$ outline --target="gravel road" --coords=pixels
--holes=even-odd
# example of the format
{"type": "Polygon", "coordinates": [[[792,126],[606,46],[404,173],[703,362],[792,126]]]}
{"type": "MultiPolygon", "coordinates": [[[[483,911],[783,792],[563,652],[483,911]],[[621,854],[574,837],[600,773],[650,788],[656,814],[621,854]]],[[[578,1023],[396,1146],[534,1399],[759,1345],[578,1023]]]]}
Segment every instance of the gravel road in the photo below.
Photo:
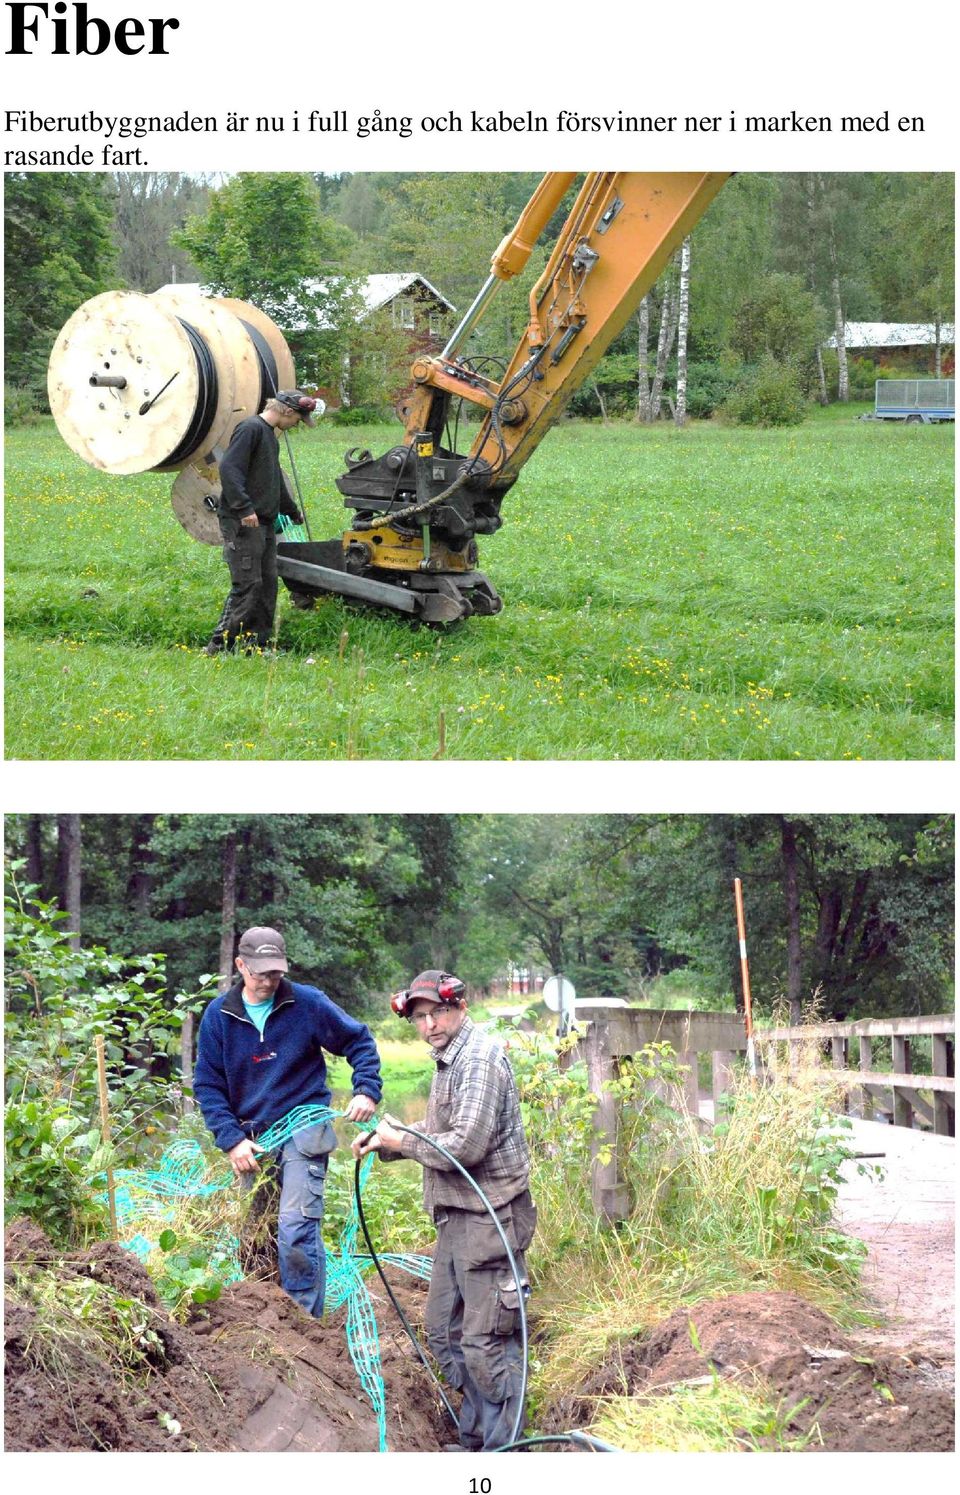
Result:
{"type": "Polygon", "coordinates": [[[858,1152],[886,1154],[875,1161],[885,1170],[881,1182],[858,1174],[856,1162],[846,1163],[838,1210],[843,1229],[865,1241],[869,1251],[864,1282],[889,1320],[888,1326],[874,1335],[875,1343],[905,1350],[927,1350],[939,1359],[953,1360],[955,1352],[955,1140],[877,1122],[854,1120],[854,1141],[858,1152]]]}

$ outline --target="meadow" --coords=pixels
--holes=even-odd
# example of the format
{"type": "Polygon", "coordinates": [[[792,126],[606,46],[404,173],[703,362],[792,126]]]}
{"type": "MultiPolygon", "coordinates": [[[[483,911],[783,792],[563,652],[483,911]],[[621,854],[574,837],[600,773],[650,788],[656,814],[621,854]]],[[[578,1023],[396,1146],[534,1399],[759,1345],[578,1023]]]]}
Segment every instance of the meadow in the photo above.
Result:
{"type": "MultiPolygon", "coordinates": [[[[308,613],[295,610],[281,587],[279,657],[202,656],[229,581],[218,549],[192,542],[172,516],[169,474],[107,477],[74,458],[50,421],[6,433],[6,754],[14,759],[430,759],[442,751],[452,759],[932,759],[952,756],[952,602],[953,428],[860,424],[856,409],[832,407],[792,430],[761,431],[697,422],[685,429],[566,421],[549,435],[504,503],[505,528],[481,545],[481,563],[505,600],[502,615],[437,632],[328,598],[308,613]]],[[[296,435],[294,449],[314,538],[338,535],[347,516],[334,486],[349,445],[384,451],[398,436],[397,426],[341,428],[328,424],[296,435]]]]}

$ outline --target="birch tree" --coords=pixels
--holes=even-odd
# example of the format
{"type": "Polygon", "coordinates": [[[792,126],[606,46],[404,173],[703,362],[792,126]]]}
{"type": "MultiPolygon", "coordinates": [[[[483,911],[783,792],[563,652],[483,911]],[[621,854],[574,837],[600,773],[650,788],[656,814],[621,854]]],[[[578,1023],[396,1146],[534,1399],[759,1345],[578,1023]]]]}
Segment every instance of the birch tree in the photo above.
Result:
{"type": "MultiPolygon", "coordinates": [[[[821,342],[818,337],[816,345],[815,357],[818,387],[818,397],[820,405],[824,407],[829,403],[821,342]]],[[[806,179],[807,202],[811,225],[814,217],[815,191],[814,173],[808,173],[806,179]]],[[[810,290],[815,294],[816,288],[816,270],[812,250],[813,237],[811,233],[811,252],[808,262],[808,282],[810,290]]]]}
{"type": "Polygon", "coordinates": [[[682,427],[685,423],[686,416],[687,362],[687,343],[689,323],[689,295],[691,252],[691,242],[689,234],[682,243],[678,295],[677,368],[676,402],[674,416],[675,424],[682,427]]]}
{"type": "Polygon", "coordinates": [[[638,381],[637,420],[644,423],[651,421],[650,406],[649,345],[650,302],[648,292],[641,302],[638,320],[638,381]]]}
{"type": "Polygon", "coordinates": [[[678,301],[677,288],[672,276],[665,280],[661,310],[661,318],[656,359],[651,391],[649,420],[653,421],[659,418],[663,384],[667,365],[672,349],[677,327],[678,301]]]}

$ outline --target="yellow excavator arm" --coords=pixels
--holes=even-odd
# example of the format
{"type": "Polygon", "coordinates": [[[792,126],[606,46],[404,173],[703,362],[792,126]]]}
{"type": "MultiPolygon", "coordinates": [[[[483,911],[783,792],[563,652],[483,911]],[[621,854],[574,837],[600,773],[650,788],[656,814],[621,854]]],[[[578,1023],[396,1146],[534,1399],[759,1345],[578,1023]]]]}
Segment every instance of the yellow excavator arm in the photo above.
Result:
{"type": "MultiPolygon", "coordinates": [[[[478,565],[477,538],[500,529],[502,500],[538,444],[597,363],[725,181],[724,173],[590,173],[584,178],[546,266],[530,293],[528,324],[501,380],[489,379],[470,364],[468,340],[502,284],[518,274],[577,179],[574,173],[548,173],[493,256],[490,276],[440,355],[415,360],[402,439],[381,456],[351,450],[337,486],[354,518],[344,534],[325,542],[285,539],[278,546],[278,569],[298,605],[330,592],[436,623],[500,611],[502,601],[478,565]],[[459,398],[478,408],[481,423],[469,452],[458,452],[445,445],[450,405],[459,398]]],[[[92,465],[109,472],[175,471],[174,510],[186,530],[199,540],[218,543],[219,461],[238,420],[261,409],[268,396],[295,383],[292,358],[280,329],[253,305],[171,285],[150,296],[110,291],[83,304],[60,331],[47,370],[51,407],[66,442],[92,465]]]]}
{"type": "MultiPolygon", "coordinates": [[[[358,518],[342,538],[344,568],[349,574],[402,589],[395,605],[436,622],[500,610],[501,600],[478,566],[477,535],[494,533],[501,525],[500,502],[531,454],[608,348],[726,180],[726,173],[590,173],[584,179],[543,272],[530,292],[528,324],[502,379],[494,382],[473,369],[466,351],[469,338],[502,284],[522,270],[543,231],[577,178],[573,173],[547,173],[512,230],[494,253],[489,278],[438,357],[420,356],[412,367],[413,392],[406,404],[404,442],[378,459],[367,452],[347,454],[349,469],[336,484],[358,518]],[[450,402],[458,397],[483,412],[479,431],[468,454],[455,453],[442,445],[450,402]]],[[[296,592],[307,573],[287,569],[294,548],[282,546],[281,572],[296,592]]]]}
{"type": "MultiPolygon", "coordinates": [[[[545,434],[628,321],[669,260],[727,179],[723,173],[591,173],[584,181],[544,271],[530,293],[529,325],[498,387],[485,386],[478,400],[474,375],[464,381],[456,357],[491,300],[497,286],[523,269],[539,236],[575,178],[567,172],[546,174],[512,233],[504,239],[493,258],[490,279],[438,359],[419,359],[412,370],[417,385],[461,393],[467,401],[484,404],[494,395],[469,457],[489,468],[493,488],[508,488],[545,434]]],[[[408,417],[407,441],[424,425],[425,407],[419,401],[408,417]]]]}

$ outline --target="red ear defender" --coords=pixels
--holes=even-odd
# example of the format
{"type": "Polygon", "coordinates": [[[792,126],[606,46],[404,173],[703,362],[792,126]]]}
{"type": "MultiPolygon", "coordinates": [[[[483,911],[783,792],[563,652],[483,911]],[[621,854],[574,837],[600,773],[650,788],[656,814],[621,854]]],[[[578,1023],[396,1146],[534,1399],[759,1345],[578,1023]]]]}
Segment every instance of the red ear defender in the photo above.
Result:
{"type": "Polygon", "coordinates": [[[409,989],[405,989],[391,997],[391,1009],[398,1015],[402,1017],[406,1016],[406,1011],[410,995],[409,989]]]}
{"type": "Polygon", "coordinates": [[[459,1001],[465,990],[465,984],[458,978],[449,975],[441,981],[437,988],[437,994],[442,1002],[451,1004],[459,1001]]]}

